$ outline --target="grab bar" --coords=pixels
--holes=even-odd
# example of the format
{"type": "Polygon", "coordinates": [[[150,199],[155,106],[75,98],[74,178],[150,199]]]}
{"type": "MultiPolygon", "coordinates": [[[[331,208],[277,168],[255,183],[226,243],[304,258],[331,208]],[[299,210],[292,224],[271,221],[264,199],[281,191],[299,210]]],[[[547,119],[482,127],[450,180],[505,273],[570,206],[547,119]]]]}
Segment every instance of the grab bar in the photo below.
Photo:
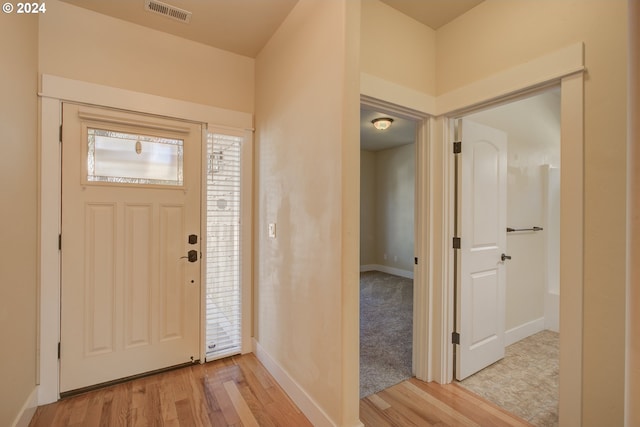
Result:
{"type": "Polygon", "coordinates": [[[508,232],[512,232],[531,231],[542,231],[543,229],[542,227],[534,226],[531,228],[524,228],[518,229],[507,227],[506,231],[508,232]]]}

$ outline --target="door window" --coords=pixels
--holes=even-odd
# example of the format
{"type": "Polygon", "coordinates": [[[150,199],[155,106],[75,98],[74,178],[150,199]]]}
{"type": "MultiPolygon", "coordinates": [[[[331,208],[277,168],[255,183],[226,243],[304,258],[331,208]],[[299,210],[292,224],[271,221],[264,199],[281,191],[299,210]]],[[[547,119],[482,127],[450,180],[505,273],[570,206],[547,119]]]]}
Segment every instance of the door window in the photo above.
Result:
{"type": "Polygon", "coordinates": [[[87,174],[86,178],[88,182],[103,182],[125,184],[145,184],[179,186],[183,186],[183,157],[184,143],[183,139],[177,139],[99,129],[87,128],[87,174]]]}

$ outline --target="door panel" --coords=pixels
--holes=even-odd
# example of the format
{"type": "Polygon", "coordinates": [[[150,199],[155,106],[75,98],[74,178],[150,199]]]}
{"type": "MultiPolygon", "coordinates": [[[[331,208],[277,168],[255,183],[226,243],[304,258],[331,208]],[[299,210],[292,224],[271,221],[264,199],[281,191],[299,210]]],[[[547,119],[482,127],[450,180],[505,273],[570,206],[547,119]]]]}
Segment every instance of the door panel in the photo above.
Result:
{"type": "Polygon", "coordinates": [[[200,261],[190,262],[185,257],[190,249],[200,252],[200,246],[187,243],[189,234],[200,234],[200,212],[201,127],[197,125],[110,110],[65,104],[63,108],[62,259],[60,391],[65,392],[129,376],[198,360],[200,331],[200,261]]]}
{"type": "Polygon", "coordinates": [[[86,220],[85,245],[85,273],[83,289],[85,293],[84,306],[84,317],[86,324],[84,332],[86,356],[94,356],[114,351],[115,321],[115,296],[116,292],[115,273],[115,251],[116,207],[111,204],[87,204],[85,216],[86,220]]]}
{"type": "Polygon", "coordinates": [[[464,119],[462,123],[460,226],[461,248],[458,287],[457,316],[460,339],[456,360],[456,377],[459,381],[504,357],[505,293],[505,267],[500,255],[506,251],[506,184],[507,138],[505,133],[464,119]]]}
{"type": "Polygon", "coordinates": [[[175,259],[180,259],[188,252],[170,243],[187,239],[187,234],[183,234],[184,211],[183,206],[160,206],[160,246],[161,250],[160,257],[161,261],[160,268],[160,296],[161,300],[160,309],[161,320],[160,325],[160,341],[164,342],[181,338],[184,332],[183,317],[183,309],[184,305],[182,287],[182,281],[186,260],[176,263],[175,259]]]}
{"type": "Polygon", "coordinates": [[[151,323],[152,289],[153,277],[151,270],[153,266],[152,258],[153,250],[153,206],[149,204],[142,205],[130,204],[125,204],[125,245],[124,270],[126,274],[124,278],[124,321],[127,326],[125,333],[125,348],[131,348],[151,344],[151,323]]]}

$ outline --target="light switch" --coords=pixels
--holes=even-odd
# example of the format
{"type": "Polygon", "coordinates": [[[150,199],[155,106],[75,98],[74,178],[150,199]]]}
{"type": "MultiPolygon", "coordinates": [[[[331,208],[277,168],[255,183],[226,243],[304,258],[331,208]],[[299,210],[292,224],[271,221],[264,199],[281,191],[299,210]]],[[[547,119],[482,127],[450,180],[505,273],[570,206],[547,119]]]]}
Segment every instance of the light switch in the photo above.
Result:
{"type": "Polygon", "coordinates": [[[268,228],[268,233],[270,238],[276,238],[276,224],[274,223],[269,223],[268,228]]]}

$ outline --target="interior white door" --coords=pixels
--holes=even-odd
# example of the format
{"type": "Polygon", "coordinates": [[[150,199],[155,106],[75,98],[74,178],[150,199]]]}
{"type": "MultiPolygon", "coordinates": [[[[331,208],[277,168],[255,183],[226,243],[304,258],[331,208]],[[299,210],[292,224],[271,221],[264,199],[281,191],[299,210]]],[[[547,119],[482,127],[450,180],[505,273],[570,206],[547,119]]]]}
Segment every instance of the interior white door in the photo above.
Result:
{"type": "Polygon", "coordinates": [[[506,249],[506,207],[507,137],[504,132],[464,119],[462,123],[462,132],[459,213],[460,258],[457,295],[457,320],[460,337],[456,360],[456,379],[461,380],[504,357],[505,299],[505,266],[502,257],[506,249]]]}
{"type": "Polygon", "coordinates": [[[201,125],[103,109],[67,104],[63,107],[62,180],[62,264],[60,388],[64,392],[193,361],[199,358],[200,320],[200,241],[197,237],[200,230],[201,125]]]}

